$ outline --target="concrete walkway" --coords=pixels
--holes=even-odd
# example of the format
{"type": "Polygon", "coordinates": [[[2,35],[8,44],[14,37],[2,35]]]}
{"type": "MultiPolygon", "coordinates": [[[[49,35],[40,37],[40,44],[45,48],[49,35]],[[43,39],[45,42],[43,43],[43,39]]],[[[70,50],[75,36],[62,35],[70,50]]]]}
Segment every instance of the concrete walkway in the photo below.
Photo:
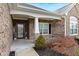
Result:
{"type": "Polygon", "coordinates": [[[20,39],[16,39],[18,40],[14,40],[11,47],[11,51],[15,51],[15,55],[18,56],[38,56],[37,52],[33,49],[34,45],[34,43],[30,40],[20,39]]]}
{"type": "Polygon", "coordinates": [[[16,51],[16,56],[39,56],[36,51],[32,48],[28,48],[24,49],[20,51],[16,51]]]}

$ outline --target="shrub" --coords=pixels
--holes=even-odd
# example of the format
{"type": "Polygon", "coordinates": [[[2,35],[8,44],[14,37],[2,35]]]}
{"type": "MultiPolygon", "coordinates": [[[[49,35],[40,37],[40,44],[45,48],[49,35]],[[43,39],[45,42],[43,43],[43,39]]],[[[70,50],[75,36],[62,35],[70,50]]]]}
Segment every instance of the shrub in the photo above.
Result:
{"type": "Polygon", "coordinates": [[[69,55],[73,55],[74,54],[74,50],[76,46],[78,46],[77,42],[73,39],[75,38],[73,37],[65,36],[67,37],[56,37],[56,39],[52,41],[51,45],[50,43],[48,47],[54,50],[63,54],[69,55]]]}
{"type": "Polygon", "coordinates": [[[41,35],[40,35],[35,42],[35,48],[38,49],[44,49],[46,47],[45,44],[45,40],[43,36],[41,35]]]}
{"type": "Polygon", "coordinates": [[[78,43],[79,45],[79,36],[76,36],[75,39],[78,43]]]}
{"type": "Polygon", "coordinates": [[[79,56],[79,48],[76,48],[76,56],[79,56]]]}

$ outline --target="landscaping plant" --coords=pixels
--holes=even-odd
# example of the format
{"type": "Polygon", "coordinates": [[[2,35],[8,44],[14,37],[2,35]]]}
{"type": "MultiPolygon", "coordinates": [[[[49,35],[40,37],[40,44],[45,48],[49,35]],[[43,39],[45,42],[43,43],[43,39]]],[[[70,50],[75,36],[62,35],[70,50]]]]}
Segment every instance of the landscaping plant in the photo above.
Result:
{"type": "Polygon", "coordinates": [[[76,35],[75,39],[79,45],[79,37],[77,36],[76,35]]]}
{"type": "Polygon", "coordinates": [[[44,49],[46,46],[45,42],[45,38],[41,35],[40,35],[35,42],[35,48],[38,49],[44,49]]]}
{"type": "Polygon", "coordinates": [[[60,36],[56,37],[56,39],[52,41],[52,43],[48,45],[48,47],[56,51],[66,55],[75,55],[75,47],[76,49],[78,45],[74,38],[75,37],[68,37],[70,36],[63,37],[65,36],[61,37],[60,36]]]}

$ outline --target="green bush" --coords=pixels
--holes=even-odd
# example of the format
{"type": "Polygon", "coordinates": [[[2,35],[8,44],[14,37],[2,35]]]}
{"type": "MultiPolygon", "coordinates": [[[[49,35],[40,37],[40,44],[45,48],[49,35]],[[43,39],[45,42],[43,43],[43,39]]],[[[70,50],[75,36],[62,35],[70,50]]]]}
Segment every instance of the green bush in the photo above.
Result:
{"type": "Polygon", "coordinates": [[[38,49],[44,49],[46,46],[45,42],[45,38],[41,35],[40,35],[35,42],[35,48],[38,49]]]}
{"type": "Polygon", "coordinates": [[[79,48],[74,49],[76,50],[76,56],[79,56],[79,48]]]}

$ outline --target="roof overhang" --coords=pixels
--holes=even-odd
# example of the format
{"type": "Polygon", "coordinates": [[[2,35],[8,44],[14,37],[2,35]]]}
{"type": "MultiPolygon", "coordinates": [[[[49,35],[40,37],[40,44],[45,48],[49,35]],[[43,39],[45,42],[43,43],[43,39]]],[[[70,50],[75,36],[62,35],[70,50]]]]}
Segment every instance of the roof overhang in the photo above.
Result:
{"type": "Polygon", "coordinates": [[[61,15],[60,15],[53,13],[50,12],[40,8],[32,6],[32,5],[27,4],[23,3],[25,4],[21,3],[10,3],[9,5],[8,3],[10,10],[10,14],[13,15],[24,15],[33,17],[44,18],[57,19],[61,19],[61,15]]]}

